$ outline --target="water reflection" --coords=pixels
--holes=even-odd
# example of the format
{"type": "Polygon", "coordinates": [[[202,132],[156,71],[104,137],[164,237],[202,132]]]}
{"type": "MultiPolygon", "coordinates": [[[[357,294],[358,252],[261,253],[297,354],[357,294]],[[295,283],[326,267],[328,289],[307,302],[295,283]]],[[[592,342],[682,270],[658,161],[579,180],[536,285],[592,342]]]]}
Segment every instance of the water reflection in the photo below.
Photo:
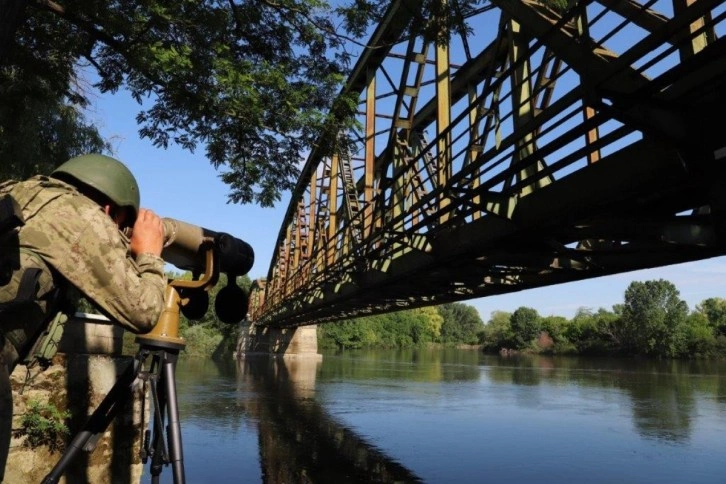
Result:
{"type": "MultiPolygon", "coordinates": [[[[675,442],[686,442],[690,438],[692,421],[697,411],[697,393],[713,395],[721,407],[726,411],[724,367],[723,362],[697,362],[578,358],[565,358],[534,356],[513,357],[490,359],[486,374],[490,381],[495,383],[534,386],[546,384],[552,386],[563,385],[597,389],[614,389],[629,397],[633,423],[640,436],[675,442]]],[[[521,398],[517,403],[524,407],[534,407],[541,404],[536,392],[529,391],[518,394],[521,398]]]]}
{"type": "Polygon", "coordinates": [[[179,366],[178,382],[188,481],[198,484],[225,482],[467,482],[473,479],[500,482],[722,482],[725,473],[723,433],[726,429],[726,362],[666,362],[613,359],[533,357],[503,358],[472,351],[409,350],[326,353],[322,363],[300,360],[249,359],[241,361],[186,360],[179,366]]]}
{"type": "Polygon", "coordinates": [[[237,373],[239,405],[243,408],[248,417],[257,423],[259,440],[259,451],[263,482],[273,483],[306,482],[421,482],[420,478],[331,417],[315,399],[315,383],[320,363],[310,359],[286,360],[262,357],[239,360],[237,373]]]}
{"type": "Polygon", "coordinates": [[[321,380],[341,379],[345,381],[356,380],[374,380],[387,379],[398,381],[427,382],[477,381],[480,377],[479,365],[484,354],[476,351],[465,351],[448,348],[439,349],[362,350],[350,351],[339,353],[324,353],[325,362],[320,373],[321,380]]]}

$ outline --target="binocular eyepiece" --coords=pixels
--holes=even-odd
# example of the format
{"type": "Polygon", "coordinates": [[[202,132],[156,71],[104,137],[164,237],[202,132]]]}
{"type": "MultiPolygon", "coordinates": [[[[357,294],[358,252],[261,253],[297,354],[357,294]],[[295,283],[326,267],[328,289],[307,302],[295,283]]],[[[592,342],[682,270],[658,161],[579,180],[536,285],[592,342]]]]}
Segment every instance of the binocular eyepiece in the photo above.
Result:
{"type": "MultiPolygon", "coordinates": [[[[218,271],[227,274],[227,285],[218,292],[215,299],[215,311],[220,321],[231,324],[236,323],[246,317],[248,305],[248,294],[235,283],[237,276],[246,275],[251,269],[254,262],[254,252],[251,246],[242,240],[225,233],[212,231],[208,229],[170,218],[163,218],[165,244],[161,255],[164,260],[180,269],[189,271],[196,276],[206,271],[206,253],[208,249],[213,248],[218,271]]],[[[182,307],[182,312],[188,319],[201,319],[208,309],[209,297],[207,290],[182,290],[184,297],[189,299],[188,303],[182,307]]]]}

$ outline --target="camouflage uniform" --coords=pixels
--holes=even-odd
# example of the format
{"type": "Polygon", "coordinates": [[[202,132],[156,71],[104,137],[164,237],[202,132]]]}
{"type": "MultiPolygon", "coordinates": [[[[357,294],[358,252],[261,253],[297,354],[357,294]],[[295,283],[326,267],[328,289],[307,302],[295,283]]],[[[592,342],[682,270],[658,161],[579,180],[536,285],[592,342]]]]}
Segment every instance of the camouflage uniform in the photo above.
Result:
{"type": "MultiPolygon", "coordinates": [[[[23,182],[10,181],[0,185],[0,196],[10,193],[22,208],[25,223],[18,232],[21,259],[27,264],[47,265],[40,278],[35,307],[31,309],[24,308],[22,317],[5,313],[0,316],[0,332],[16,334],[18,329],[27,328],[23,344],[32,343],[32,335],[38,332],[38,317],[47,320],[49,308],[45,296],[55,287],[68,282],[78,290],[109,318],[135,333],[145,333],[153,328],[163,307],[163,295],[166,284],[163,259],[153,254],[140,254],[134,259],[129,251],[129,240],[95,202],[80,193],[72,186],[59,180],[40,175],[23,182]]],[[[0,286],[0,303],[12,298],[13,294],[4,294],[0,286]]]]}
{"type": "Polygon", "coordinates": [[[108,317],[133,332],[146,333],[153,328],[163,308],[166,283],[163,260],[154,254],[140,254],[133,258],[129,250],[130,242],[97,203],[80,193],[74,186],[53,178],[37,176],[23,182],[11,181],[0,184],[0,197],[10,194],[21,207],[25,224],[9,234],[0,234],[0,256],[12,262],[6,266],[12,271],[3,274],[0,284],[0,483],[3,478],[10,440],[13,407],[9,376],[20,359],[24,358],[41,332],[58,309],[60,288],[74,287],[108,317]],[[30,287],[27,301],[18,304],[18,295],[29,285],[19,283],[29,268],[38,276],[30,287]]]}

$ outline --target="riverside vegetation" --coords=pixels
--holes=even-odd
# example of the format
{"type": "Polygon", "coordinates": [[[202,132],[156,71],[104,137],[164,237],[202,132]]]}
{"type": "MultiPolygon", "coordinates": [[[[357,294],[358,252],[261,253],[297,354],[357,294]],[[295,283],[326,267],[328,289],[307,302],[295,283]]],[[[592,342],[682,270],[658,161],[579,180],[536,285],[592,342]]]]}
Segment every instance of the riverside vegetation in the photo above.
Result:
{"type": "Polygon", "coordinates": [[[512,312],[495,311],[484,325],[473,307],[458,303],[363,318],[358,320],[326,325],[318,328],[320,344],[324,348],[400,347],[434,343],[446,345],[477,344],[486,352],[563,354],[644,356],[662,358],[717,358],[726,356],[726,298],[706,298],[691,311],[673,283],[661,279],[642,282],[632,282],[625,291],[623,303],[615,305],[611,310],[582,308],[570,319],[560,316],[542,316],[533,308],[521,307],[512,312]]]}
{"type": "MultiPolygon", "coordinates": [[[[495,311],[485,324],[475,308],[464,303],[452,303],[370,316],[318,326],[318,341],[320,349],[407,348],[433,346],[478,348],[486,352],[511,354],[522,353],[642,356],[660,358],[722,358],[726,356],[726,298],[707,298],[690,310],[673,283],[661,279],[630,283],[624,294],[624,301],[610,309],[580,308],[572,319],[556,315],[542,316],[532,307],[520,307],[513,312],[495,311]]],[[[180,331],[187,344],[182,355],[197,357],[230,357],[238,338],[238,326],[221,323],[213,314],[215,294],[227,283],[222,274],[219,284],[210,291],[210,309],[204,317],[193,322],[181,316],[180,331]]],[[[131,355],[137,350],[130,333],[126,340],[125,351],[131,355]]],[[[250,284],[249,277],[238,278],[238,285],[247,290],[250,284]]],[[[191,275],[168,274],[174,278],[187,277],[191,275]]]]}

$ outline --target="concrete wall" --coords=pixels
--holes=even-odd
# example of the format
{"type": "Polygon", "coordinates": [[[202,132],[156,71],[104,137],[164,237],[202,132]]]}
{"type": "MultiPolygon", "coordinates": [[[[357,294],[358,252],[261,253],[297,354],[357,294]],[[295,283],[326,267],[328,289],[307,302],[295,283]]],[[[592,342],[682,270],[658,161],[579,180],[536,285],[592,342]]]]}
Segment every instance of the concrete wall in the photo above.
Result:
{"type": "Polygon", "coordinates": [[[323,355],[318,354],[317,339],[317,325],[302,326],[297,328],[287,329],[260,326],[247,322],[243,322],[240,333],[240,338],[237,344],[236,357],[241,358],[247,355],[255,355],[264,354],[276,356],[311,358],[321,360],[323,355]]]}
{"type": "MultiPolygon", "coordinates": [[[[82,428],[86,421],[116,382],[117,378],[133,362],[133,357],[121,355],[123,330],[102,316],[78,314],[67,323],[58,353],[49,368],[43,371],[36,368],[30,372],[30,379],[26,384],[27,368],[19,365],[12,375],[14,409],[13,416],[13,431],[17,430],[31,400],[52,403],[61,410],[69,409],[72,415],[68,424],[70,430],[69,441],[82,428]]],[[[140,388],[134,392],[131,400],[108,427],[92,453],[81,452],[60,481],[74,484],[139,483],[143,468],[139,453],[141,440],[148,416],[146,408],[142,409],[142,393],[140,388]]],[[[61,456],[62,452],[50,452],[47,447],[31,449],[26,445],[26,437],[13,437],[5,475],[5,483],[23,483],[40,482],[53,468],[61,456]]]]}

